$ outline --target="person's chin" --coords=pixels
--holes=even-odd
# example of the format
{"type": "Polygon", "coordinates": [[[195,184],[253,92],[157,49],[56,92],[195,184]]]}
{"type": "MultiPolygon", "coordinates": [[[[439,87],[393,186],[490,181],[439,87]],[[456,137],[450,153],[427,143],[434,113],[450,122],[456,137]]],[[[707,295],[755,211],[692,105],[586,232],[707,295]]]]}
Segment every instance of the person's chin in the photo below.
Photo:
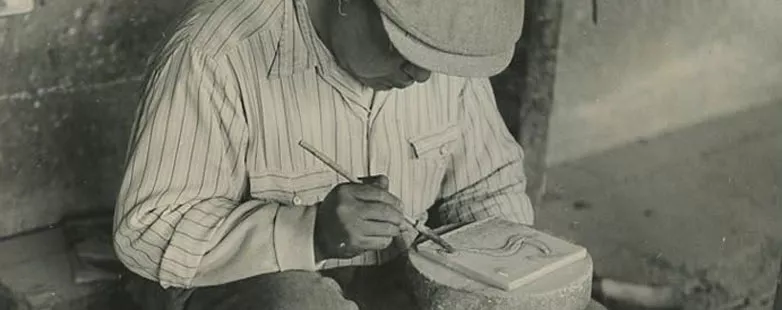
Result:
{"type": "Polygon", "coordinates": [[[382,82],[366,83],[365,85],[377,91],[388,91],[394,89],[404,89],[414,84],[415,83],[409,82],[384,82],[386,81],[382,82]]]}
{"type": "Polygon", "coordinates": [[[374,86],[369,86],[372,88],[377,91],[388,91],[394,89],[394,87],[390,85],[386,84],[378,84],[374,86]]]}
{"type": "Polygon", "coordinates": [[[390,84],[382,81],[374,80],[364,80],[366,81],[361,81],[365,86],[370,88],[376,91],[386,91],[390,90],[395,87],[390,84]]]}
{"type": "Polygon", "coordinates": [[[403,89],[409,87],[414,84],[414,81],[401,81],[390,79],[386,79],[381,78],[377,79],[365,79],[359,80],[362,84],[377,91],[388,91],[394,89],[403,89]]]}
{"type": "Polygon", "coordinates": [[[406,81],[402,82],[393,82],[392,85],[393,88],[402,89],[412,86],[415,83],[412,81],[406,81]]]}

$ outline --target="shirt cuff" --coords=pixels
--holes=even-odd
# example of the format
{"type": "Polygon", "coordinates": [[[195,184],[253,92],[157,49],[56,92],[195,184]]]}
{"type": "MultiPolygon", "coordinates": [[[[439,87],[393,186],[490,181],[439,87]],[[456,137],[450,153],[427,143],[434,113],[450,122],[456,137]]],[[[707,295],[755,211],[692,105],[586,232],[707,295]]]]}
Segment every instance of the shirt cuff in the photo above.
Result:
{"type": "Polygon", "coordinates": [[[274,226],[274,247],[278,261],[279,266],[281,271],[292,270],[301,270],[316,271],[316,266],[314,248],[314,230],[316,214],[316,207],[312,206],[281,206],[278,210],[274,226]]]}

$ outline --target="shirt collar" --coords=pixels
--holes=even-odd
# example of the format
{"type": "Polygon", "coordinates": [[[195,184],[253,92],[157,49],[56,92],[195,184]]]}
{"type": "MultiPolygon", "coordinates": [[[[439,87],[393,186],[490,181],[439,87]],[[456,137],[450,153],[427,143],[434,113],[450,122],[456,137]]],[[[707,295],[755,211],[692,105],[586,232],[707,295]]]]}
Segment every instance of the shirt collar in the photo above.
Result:
{"type": "Polygon", "coordinates": [[[315,69],[319,75],[348,98],[357,101],[370,89],[359,82],[338,66],[332,54],[321,41],[312,25],[305,0],[295,0],[291,1],[284,1],[282,24],[282,31],[279,37],[273,59],[267,76],[272,79],[286,77],[308,70],[315,69]]]}

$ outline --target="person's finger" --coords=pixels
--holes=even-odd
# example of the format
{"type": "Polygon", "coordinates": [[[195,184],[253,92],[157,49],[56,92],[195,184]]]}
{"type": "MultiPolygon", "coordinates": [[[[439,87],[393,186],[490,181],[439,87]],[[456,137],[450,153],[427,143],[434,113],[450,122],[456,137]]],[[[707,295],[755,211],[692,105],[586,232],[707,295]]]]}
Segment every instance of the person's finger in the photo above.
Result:
{"type": "Polygon", "coordinates": [[[416,65],[409,62],[405,62],[401,67],[402,71],[410,78],[416,82],[420,83],[424,82],[429,79],[431,75],[431,71],[422,68],[416,65]]]}
{"type": "Polygon", "coordinates": [[[381,250],[387,248],[392,242],[393,238],[389,237],[376,237],[368,236],[359,239],[357,246],[363,249],[368,250],[381,250]]]}
{"type": "Polygon", "coordinates": [[[350,258],[359,255],[365,251],[363,248],[357,245],[351,244],[347,244],[343,247],[339,247],[335,250],[338,252],[337,257],[338,258],[350,258]]]}
{"type": "Polygon", "coordinates": [[[394,206],[399,206],[401,202],[398,198],[386,190],[377,187],[372,185],[360,185],[350,189],[350,192],[353,198],[359,201],[366,203],[383,203],[394,206]]]}
{"type": "Polygon", "coordinates": [[[359,218],[367,221],[382,222],[388,223],[397,226],[401,226],[405,220],[401,210],[391,205],[380,203],[369,203],[361,207],[359,211],[359,218]]]}
{"type": "Polygon", "coordinates": [[[358,179],[360,180],[365,184],[376,186],[382,189],[387,190],[389,186],[389,180],[387,176],[383,175],[376,175],[372,176],[364,177],[358,179]]]}
{"type": "Polygon", "coordinates": [[[367,221],[363,221],[359,224],[359,228],[364,237],[393,237],[399,235],[401,232],[401,228],[400,226],[385,222],[367,221]]]}

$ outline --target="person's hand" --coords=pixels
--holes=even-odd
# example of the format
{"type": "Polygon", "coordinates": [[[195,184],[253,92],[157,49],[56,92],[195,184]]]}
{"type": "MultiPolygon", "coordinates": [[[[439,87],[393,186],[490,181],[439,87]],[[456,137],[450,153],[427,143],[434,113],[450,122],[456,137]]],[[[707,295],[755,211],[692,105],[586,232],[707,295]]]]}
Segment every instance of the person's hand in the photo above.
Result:
{"type": "Polygon", "coordinates": [[[403,215],[399,209],[400,200],[387,191],[388,185],[388,178],[381,175],[361,179],[365,184],[345,183],[340,184],[333,188],[320,204],[317,211],[314,237],[317,260],[332,258],[350,258],[369,250],[381,250],[389,246],[394,237],[398,236],[405,228],[403,215]]]}

